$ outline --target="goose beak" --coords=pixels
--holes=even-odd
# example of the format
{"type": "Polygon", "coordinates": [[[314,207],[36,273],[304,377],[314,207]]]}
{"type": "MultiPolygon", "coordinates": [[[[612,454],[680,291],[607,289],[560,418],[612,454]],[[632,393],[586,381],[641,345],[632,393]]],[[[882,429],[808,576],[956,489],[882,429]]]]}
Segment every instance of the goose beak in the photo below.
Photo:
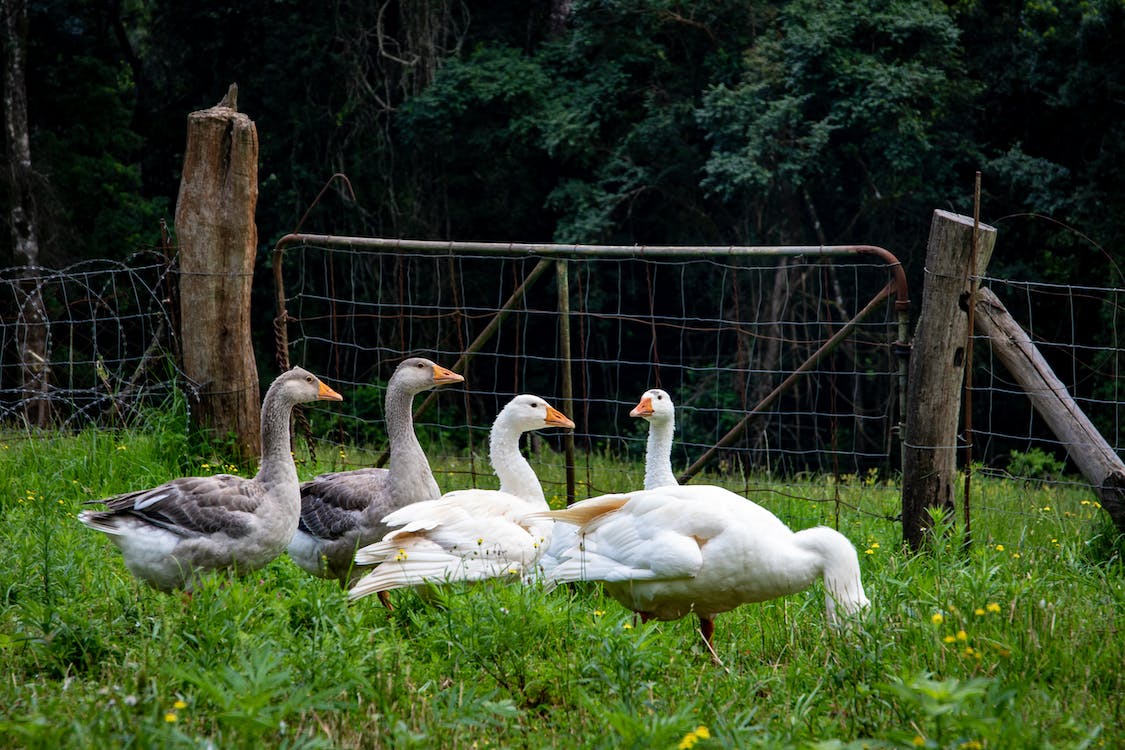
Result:
{"type": "Polygon", "coordinates": [[[575,425],[573,421],[551,406],[547,406],[547,415],[545,421],[548,426],[574,429],[575,425]]]}
{"type": "Polygon", "coordinates": [[[446,368],[434,364],[433,371],[433,380],[436,385],[440,385],[464,382],[464,377],[446,368]]]}
{"type": "Polygon", "coordinates": [[[323,382],[321,381],[319,385],[317,400],[343,401],[343,397],[323,382]]]}
{"type": "Polygon", "coordinates": [[[630,411],[629,415],[632,417],[641,417],[650,416],[654,413],[651,396],[642,398],[639,404],[630,411]]]}

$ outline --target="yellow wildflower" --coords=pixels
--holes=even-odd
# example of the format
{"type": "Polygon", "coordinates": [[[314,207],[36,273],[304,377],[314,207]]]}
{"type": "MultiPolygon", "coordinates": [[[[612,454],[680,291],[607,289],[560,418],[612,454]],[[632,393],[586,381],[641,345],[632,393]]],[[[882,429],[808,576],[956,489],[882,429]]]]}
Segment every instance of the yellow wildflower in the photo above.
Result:
{"type": "Polygon", "coordinates": [[[986,605],[986,609],[988,612],[997,613],[1001,612],[1001,608],[999,604],[995,602],[991,602],[986,605]]]}
{"type": "Polygon", "coordinates": [[[174,702],[173,707],[177,710],[181,710],[187,707],[187,703],[179,699],[174,702]]]}
{"type": "Polygon", "coordinates": [[[677,746],[679,750],[690,750],[699,740],[711,738],[708,729],[701,725],[686,734],[677,746]]]}
{"type": "Polygon", "coordinates": [[[923,747],[925,744],[925,738],[920,735],[916,735],[912,740],[912,744],[916,747],[923,747]]]}
{"type": "Polygon", "coordinates": [[[996,551],[1000,551],[1001,552],[1005,550],[1004,545],[998,543],[995,547],[996,551]]]}
{"type": "Polygon", "coordinates": [[[977,616],[982,616],[986,613],[984,608],[979,607],[974,610],[974,614],[977,616]]]}
{"type": "Polygon", "coordinates": [[[952,635],[947,635],[943,638],[943,642],[947,643],[947,644],[955,642],[956,638],[952,635]]]}
{"type": "Polygon", "coordinates": [[[931,622],[936,625],[942,624],[944,620],[943,613],[937,612],[931,616],[931,622]]]}
{"type": "Polygon", "coordinates": [[[956,634],[956,640],[963,641],[967,641],[967,635],[966,631],[962,630],[958,630],[956,634]]]}
{"type": "Polygon", "coordinates": [[[173,723],[177,722],[178,718],[177,714],[173,712],[169,711],[164,716],[164,721],[168,723],[173,723]]]}

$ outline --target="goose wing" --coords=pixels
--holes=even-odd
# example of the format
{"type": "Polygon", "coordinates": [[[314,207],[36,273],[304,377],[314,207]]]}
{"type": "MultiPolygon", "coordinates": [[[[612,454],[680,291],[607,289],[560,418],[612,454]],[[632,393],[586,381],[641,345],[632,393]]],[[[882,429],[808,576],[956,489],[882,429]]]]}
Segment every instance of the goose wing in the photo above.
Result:
{"type": "Polygon", "coordinates": [[[299,530],[323,540],[338,540],[360,525],[374,498],[383,497],[389,471],[382,468],[367,468],[350,471],[322,474],[301,485],[301,512],[299,530]]]}
{"type": "Polygon", "coordinates": [[[89,525],[109,533],[123,533],[114,520],[127,515],[184,537],[199,537],[221,532],[231,537],[245,537],[252,529],[251,518],[262,502],[267,490],[259,483],[234,475],[223,474],[214,476],[181,478],[150,489],[132,492],[86,503],[104,505],[106,510],[85,512],[83,520],[89,525]]]}
{"type": "Polygon", "coordinates": [[[559,554],[558,562],[548,573],[552,579],[562,582],[582,580],[625,581],[682,579],[696,577],[703,564],[702,550],[709,538],[689,520],[689,511],[676,498],[652,493],[634,493],[623,496],[605,496],[578,503],[567,510],[541,514],[561,520],[582,519],[585,504],[597,514],[586,519],[578,528],[571,546],[559,554]]]}
{"type": "Polygon", "coordinates": [[[521,572],[538,559],[547,541],[543,523],[527,518],[530,508],[526,501],[506,493],[488,490],[465,490],[448,493],[438,500],[415,503],[386,516],[384,523],[398,527],[380,541],[358,550],[355,560],[358,565],[377,565],[373,570],[353,587],[349,598],[356,599],[374,592],[405,586],[461,580],[468,581],[521,572]]]}

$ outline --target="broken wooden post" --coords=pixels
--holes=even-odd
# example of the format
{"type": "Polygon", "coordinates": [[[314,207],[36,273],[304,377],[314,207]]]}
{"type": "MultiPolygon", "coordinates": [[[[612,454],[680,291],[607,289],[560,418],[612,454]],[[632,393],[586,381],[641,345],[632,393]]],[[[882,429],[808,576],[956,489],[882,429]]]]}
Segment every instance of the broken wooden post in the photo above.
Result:
{"type": "Polygon", "coordinates": [[[930,508],[938,508],[953,519],[957,440],[967,337],[967,305],[975,277],[983,276],[994,247],[997,232],[993,227],[980,224],[976,268],[969,271],[972,248],[973,218],[938,210],[934,212],[927,249],[923,295],[908,368],[908,396],[905,415],[902,498],[904,540],[915,550],[920,549],[931,524],[930,508]]]}
{"type": "Polygon", "coordinates": [[[1120,532],[1125,534],[1125,464],[1071,397],[1065,386],[1057,377],[1028,335],[1012,317],[997,296],[990,289],[982,288],[978,293],[975,309],[975,328],[989,338],[993,352],[1025,392],[1033,406],[1067,450],[1069,455],[1097,495],[1102,506],[1120,532]]]}
{"type": "Polygon", "coordinates": [[[200,386],[199,405],[192,411],[196,426],[211,430],[220,439],[233,435],[242,460],[255,458],[260,454],[259,385],[250,332],[250,298],[257,239],[255,212],[257,198],[258,140],[255,124],[237,109],[235,85],[217,106],[189,114],[187,142],[175,220],[179,249],[183,366],[186,375],[200,386]]]}

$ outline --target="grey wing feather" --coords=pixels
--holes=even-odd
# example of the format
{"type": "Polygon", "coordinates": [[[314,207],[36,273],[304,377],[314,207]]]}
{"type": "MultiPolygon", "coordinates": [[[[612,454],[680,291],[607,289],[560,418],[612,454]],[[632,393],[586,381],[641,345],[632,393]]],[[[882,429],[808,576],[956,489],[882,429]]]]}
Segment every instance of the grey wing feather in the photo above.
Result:
{"type": "Polygon", "coordinates": [[[311,535],[324,540],[340,539],[362,524],[365,515],[373,502],[378,502],[386,493],[387,470],[380,468],[368,468],[351,471],[322,474],[301,485],[301,513],[299,529],[311,535]]]}
{"type": "Polygon", "coordinates": [[[203,536],[221,531],[232,537],[244,536],[250,529],[245,514],[254,512],[260,504],[265,491],[263,487],[244,478],[225,474],[203,477],[192,477],[177,479],[154,488],[119,495],[86,503],[106,505],[106,510],[98,512],[94,515],[108,520],[114,515],[131,515],[182,536],[203,536]]]}

